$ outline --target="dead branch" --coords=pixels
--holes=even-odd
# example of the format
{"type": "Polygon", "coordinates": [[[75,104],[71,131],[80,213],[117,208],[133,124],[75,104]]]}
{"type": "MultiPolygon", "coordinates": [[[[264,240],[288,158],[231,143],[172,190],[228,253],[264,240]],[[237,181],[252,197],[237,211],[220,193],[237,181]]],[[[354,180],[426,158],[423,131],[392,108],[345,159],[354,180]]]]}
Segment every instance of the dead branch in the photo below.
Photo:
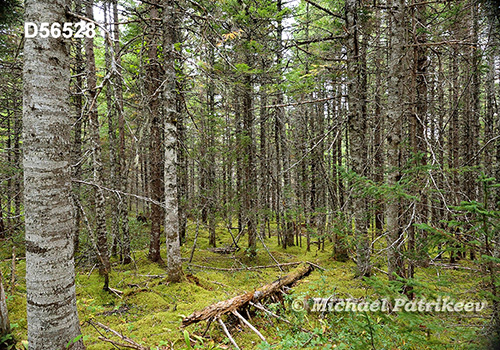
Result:
{"type": "Polygon", "coordinates": [[[89,321],[94,327],[98,326],[108,332],[110,332],[121,339],[122,340],[128,343],[129,344],[122,344],[102,336],[98,338],[104,341],[106,341],[118,346],[126,347],[135,349],[140,350],[150,350],[150,348],[148,347],[143,346],[137,343],[131,339],[123,335],[118,332],[99,322],[95,321],[89,321]]]}
{"type": "Polygon", "coordinates": [[[224,332],[231,342],[236,349],[240,350],[239,346],[237,344],[233,338],[232,337],[224,323],[220,318],[221,317],[217,317],[217,320],[219,324],[223,330],[224,332]]]}
{"type": "Polygon", "coordinates": [[[313,270],[313,266],[309,264],[301,265],[295,270],[281,278],[260,288],[253,292],[249,292],[232,298],[215,303],[206,307],[200,311],[196,311],[182,320],[182,327],[205,320],[217,318],[223,315],[242,308],[250,302],[256,302],[272,295],[280,291],[282,287],[291,285],[298,280],[309,274],[313,270]]]}
{"type": "Polygon", "coordinates": [[[257,334],[262,341],[266,342],[266,340],[264,336],[248,321],[240,314],[235,310],[231,312],[236,316],[247,326],[253,331],[257,334]]]}
{"type": "Polygon", "coordinates": [[[165,205],[162,203],[154,200],[150,198],[130,193],[100,185],[94,183],[77,179],[72,179],[72,182],[80,183],[86,185],[93,186],[102,189],[106,191],[115,193],[118,196],[122,195],[132,197],[148,202],[152,203],[165,209],[165,205]]]}
{"type": "MultiPolygon", "coordinates": [[[[231,272],[249,270],[249,271],[263,269],[280,267],[289,266],[294,266],[302,264],[304,262],[289,262],[291,263],[274,264],[270,265],[258,266],[249,267],[233,268],[220,268],[208,266],[199,265],[188,263],[189,266],[197,267],[198,268],[214,270],[231,272]]],[[[313,265],[314,267],[314,264],[310,264],[313,265]]]]}
{"type": "MultiPolygon", "coordinates": [[[[103,341],[108,342],[116,346],[117,347],[123,347],[135,349],[141,350],[146,348],[143,347],[138,347],[134,345],[129,344],[125,344],[109,339],[102,336],[99,336],[98,339],[103,341]]],[[[147,349],[149,349],[148,347],[147,349]]]]}
{"type": "Polygon", "coordinates": [[[308,3],[326,13],[333,17],[340,19],[345,20],[344,16],[337,14],[326,8],[310,0],[304,0],[308,3]]]}
{"type": "Polygon", "coordinates": [[[108,287],[109,291],[113,293],[119,297],[121,298],[121,296],[123,293],[124,292],[110,287],[108,287]]]}

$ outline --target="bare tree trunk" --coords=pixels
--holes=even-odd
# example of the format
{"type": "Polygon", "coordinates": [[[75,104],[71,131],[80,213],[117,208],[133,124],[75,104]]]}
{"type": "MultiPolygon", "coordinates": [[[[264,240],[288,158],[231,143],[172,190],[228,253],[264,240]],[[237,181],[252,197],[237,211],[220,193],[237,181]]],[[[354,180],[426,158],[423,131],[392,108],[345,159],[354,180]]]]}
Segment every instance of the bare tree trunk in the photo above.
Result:
{"type": "MultiPolygon", "coordinates": [[[[105,204],[105,199],[102,187],[104,185],[103,176],[103,166],[99,124],[97,106],[96,75],[94,52],[92,38],[85,38],[85,48],[87,59],[87,83],[89,91],[89,112],[88,110],[91,132],[91,138],[93,165],[93,180],[96,185],[94,189],[95,193],[95,223],[96,221],[95,231],[99,260],[99,272],[104,278],[104,283],[103,290],[109,290],[109,275],[110,265],[108,255],[105,204]]],[[[86,14],[89,19],[93,19],[93,0],[89,1],[86,6],[86,14]]]]}
{"type": "MultiPolygon", "coordinates": [[[[294,240],[293,225],[291,217],[291,190],[292,192],[290,174],[290,156],[287,144],[285,113],[284,107],[277,107],[276,114],[277,131],[279,136],[281,156],[283,168],[278,170],[278,178],[283,177],[283,189],[281,192],[281,199],[283,202],[283,211],[282,215],[283,219],[283,236],[282,245],[284,248],[294,245],[294,240]]],[[[278,20],[277,33],[277,47],[276,58],[278,66],[281,70],[281,66],[283,57],[283,45],[282,41],[283,31],[282,19],[278,20]]],[[[284,96],[283,92],[280,88],[277,93],[276,104],[280,106],[284,104],[284,96]]],[[[282,9],[282,0],[277,0],[277,10],[279,13],[282,9]]],[[[280,83],[281,81],[281,73],[280,75],[280,83]]]]}
{"type": "MultiPolygon", "coordinates": [[[[347,26],[351,34],[349,38],[349,74],[348,80],[349,98],[349,116],[348,120],[350,159],[351,159],[350,168],[358,177],[365,177],[367,172],[366,168],[368,159],[366,136],[367,130],[366,96],[367,92],[366,59],[366,52],[365,43],[360,41],[358,36],[362,24],[358,17],[358,13],[360,4],[359,0],[348,0],[346,4],[347,26]]],[[[368,232],[369,226],[367,200],[359,185],[356,185],[356,179],[353,185],[355,189],[353,201],[353,213],[355,221],[356,252],[357,272],[360,276],[369,276],[371,273],[370,254],[371,252],[368,232]]]]}
{"type": "MultiPolygon", "coordinates": [[[[150,197],[157,202],[161,202],[163,192],[161,179],[162,173],[162,137],[161,133],[163,120],[159,110],[159,101],[158,96],[161,84],[160,77],[160,68],[157,55],[157,44],[155,20],[158,18],[158,10],[154,1],[150,9],[150,16],[152,24],[150,28],[148,50],[147,80],[149,101],[148,106],[150,117],[150,172],[151,188],[150,197]]],[[[162,216],[162,209],[159,205],[151,204],[151,227],[149,253],[148,258],[154,262],[162,262],[160,254],[160,231],[162,216]]]]}
{"type": "Polygon", "coordinates": [[[166,212],[165,219],[166,244],[167,248],[167,266],[168,280],[172,282],[179,282],[183,276],[180,249],[178,208],[177,191],[177,145],[176,124],[178,116],[176,95],[178,92],[176,74],[176,53],[175,49],[178,15],[174,0],[167,0],[164,2],[163,17],[163,35],[164,67],[165,75],[163,91],[164,136],[165,150],[164,180],[165,188],[165,208],[166,212]]]}
{"type": "MultiPolygon", "coordinates": [[[[110,187],[117,190],[119,185],[118,176],[119,166],[116,153],[117,149],[116,118],[116,108],[113,100],[115,96],[114,89],[114,83],[109,79],[106,84],[106,98],[108,126],[109,150],[109,154],[110,174],[109,178],[110,187]]],[[[119,224],[119,217],[118,196],[114,194],[111,194],[109,201],[111,213],[111,235],[112,243],[111,254],[116,255],[116,249],[114,243],[119,234],[120,225],[119,224]]],[[[106,34],[105,47],[105,61],[107,74],[113,74],[115,64],[113,54],[113,48],[111,39],[109,35],[106,34]]],[[[104,3],[104,12],[105,22],[110,24],[113,20],[113,15],[111,5],[111,3],[104,3]]],[[[112,25],[107,25],[107,29],[111,34],[113,31],[112,25]]]]}
{"type": "Polygon", "coordinates": [[[257,229],[255,207],[255,198],[256,194],[255,187],[256,180],[255,165],[255,153],[253,137],[253,127],[252,98],[253,91],[251,81],[251,77],[247,74],[244,79],[243,104],[243,120],[244,128],[243,132],[244,136],[245,152],[246,157],[244,165],[245,169],[245,189],[244,196],[245,216],[244,214],[248,235],[248,248],[249,252],[252,257],[256,255],[256,249],[257,229]]]}
{"type": "MultiPolygon", "coordinates": [[[[113,6],[113,18],[114,26],[113,35],[115,44],[114,53],[115,53],[116,71],[114,76],[116,108],[117,108],[118,118],[119,145],[118,150],[119,172],[119,189],[127,193],[128,166],[127,165],[125,147],[125,124],[123,104],[123,81],[121,72],[120,39],[118,8],[117,0],[112,0],[113,6]]],[[[124,264],[131,263],[130,244],[130,236],[128,218],[128,198],[121,197],[118,204],[120,221],[121,239],[119,243],[117,237],[112,246],[116,247],[120,242],[120,255],[124,264]]]]}
{"type": "MultiPolygon", "coordinates": [[[[382,77],[383,71],[383,51],[381,48],[383,44],[382,35],[383,29],[380,28],[382,20],[381,21],[380,15],[376,15],[376,22],[375,26],[378,28],[376,47],[375,68],[375,102],[375,117],[373,121],[374,125],[373,156],[373,163],[372,167],[374,172],[374,179],[377,184],[382,184],[384,181],[384,164],[385,160],[384,153],[384,141],[383,137],[384,131],[384,121],[382,105],[382,96],[385,87],[382,82],[383,81],[382,77]]],[[[384,200],[378,199],[375,204],[374,218],[375,222],[375,234],[380,234],[383,232],[384,220],[384,200]]]]}
{"type": "MultiPolygon", "coordinates": [[[[454,48],[451,59],[451,67],[452,81],[450,86],[451,104],[449,135],[449,163],[451,168],[452,188],[460,188],[460,178],[458,174],[460,152],[459,133],[459,102],[460,88],[458,80],[459,73],[458,62],[458,55],[455,48],[454,48]]],[[[458,205],[460,201],[459,191],[451,191],[449,195],[449,202],[453,205],[458,205]]],[[[452,263],[456,262],[457,254],[455,251],[457,247],[456,242],[450,242],[452,249],[450,252],[450,262],[452,263]]]]}
{"type": "Polygon", "coordinates": [[[269,218],[268,214],[269,212],[269,193],[270,189],[269,166],[270,166],[268,157],[267,146],[267,121],[268,115],[266,106],[268,101],[267,96],[267,90],[265,85],[263,82],[260,87],[260,114],[259,118],[260,128],[260,160],[259,168],[260,172],[259,191],[260,228],[260,235],[263,239],[266,237],[265,228],[269,218]]]}
{"type": "MultiPolygon", "coordinates": [[[[472,77],[470,97],[471,101],[470,116],[471,137],[469,142],[470,146],[470,154],[467,160],[467,165],[471,166],[478,169],[480,164],[480,158],[476,156],[479,149],[481,112],[480,101],[480,80],[482,75],[480,71],[481,59],[480,47],[478,34],[479,30],[479,3],[475,0],[470,0],[471,10],[471,41],[474,45],[470,48],[472,67],[468,67],[471,71],[472,77]]],[[[470,181],[470,185],[468,189],[468,197],[472,200],[481,194],[476,181],[470,181]]],[[[472,245],[469,249],[470,259],[475,260],[476,253],[472,245]]],[[[475,169],[468,178],[478,179],[480,173],[475,169]]]]}
{"type": "MultiPolygon", "coordinates": [[[[75,86],[76,94],[74,98],[75,108],[75,119],[73,128],[74,130],[74,138],[72,152],[72,164],[73,170],[72,177],[77,180],[81,179],[82,173],[81,159],[82,157],[82,128],[84,119],[82,94],[83,88],[83,68],[84,64],[82,52],[82,48],[83,48],[81,39],[75,39],[75,76],[76,74],[75,86]]],[[[75,210],[75,219],[73,232],[72,234],[74,242],[74,249],[77,253],[79,246],[79,239],[81,216],[77,203],[80,199],[80,184],[74,181],[73,186],[72,197],[75,210]]],[[[75,2],[75,12],[80,13],[82,9],[81,1],[79,0],[75,2]]]]}
{"type": "MultiPolygon", "coordinates": [[[[426,44],[427,39],[426,34],[426,25],[427,21],[425,3],[414,6],[412,19],[413,25],[413,33],[415,44],[413,55],[413,94],[414,98],[413,109],[414,111],[411,118],[411,128],[410,135],[414,161],[416,181],[418,187],[416,195],[421,199],[415,203],[416,217],[416,223],[427,223],[428,219],[428,210],[426,188],[426,172],[422,168],[427,165],[427,151],[426,138],[428,102],[427,101],[427,93],[428,89],[427,84],[427,70],[428,62],[426,44]]],[[[410,257],[408,277],[413,278],[416,263],[425,267],[429,263],[425,246],[427,236],[425,231],[416,229],[413,222],[410,229],[413,234],[409,241],[409,252],[414,255],[410,257]]]]}
{"type": "MultiPolygon", "coordinates": [[[[28,340],[30,349],[43,350],[65,349],[66,345],[80,334],[80,329],[76,305],[75,281],[73,256],[74,244],[72,237],[74,226],[74,219],[71,195],[70,140],[71,122],[69,100],[70,69],[69,64],[69,49],[65,41],[47,38],[43,38],[39,37],[26,39],[24,47],[24,69],[23,148],[25,224],[28,340]]],[[[69,2],[62,0],[50,0],[32,1],[25,1],[25,20],[31,22],[63,23],[69,21],[64,14],[69,2]]],[[[73,344],[72,349],[85,349],[82,339],[73,344]]]]}
{"type": "MultiPolygon", "coordinates": [[[[206,139],[207,153],[206,157],[207,161],[205,172],[206,172],[205,194],[206,198],[208,227],[209,229],[209,246],[216,247],[216,169],[215,148],[214,150],[216,136],[215,125],[216,121],[215,102],[215,85],[212,77],[209,77],[209,81],[207,83],[207,101],[208,113],[206,123],[205,135],[206,139]]],[[[214,48],[216,43],[212,42],[209,46],[208,53],[208,59],[211,67],[215,66],[215,55],[214,48]]]]}
{"type": "Polygon", "coordinates": [[[235,150],[236,152],[236,181],[235,202],[237,209],[237,217],[238,233],[242,232],[244,225],[243,219],[244,205],[242,198],[244,190],[243,183],[243,173],[242,158],[243,150],[241,146],[242,144],[242,127],[241,106],[238,92],[236,90],[234,93],[234,99],[235,109],[234,114],[236,146],[235,150]]]}
{"type": "Polygon", "coordinates": [[[178,160],[178,193],[179,237],[181,246],[186,241],[187,211],[189,200],[188,177],[188,158],[186,148],[187,148],[186,141],[186,129],[182,104],[177,101],[178,109],[177,132],[177,138],[178,144],[177,148],[178,152],[177,156],[178,160]]]}
{"type": "Polygon", "coordinates": [[[283,234],[281,226],[282,204],[282,180],[281,182],[282,156],[280,138],[280,134],[281,122],[279,119],[278,115],[276,115],[274,129],[275,153],[275,157],[276,163],[274,169],[275,173],[273,177],[274,177],[275,181],[274,180],[275,191],[273,191],[275,194],[273,203],[276,217],[277,242],[279,246],[283,241],[283,234]]]}
{"type": "MultiPolygon", "coordinates": [[[[394,188],[398,183],[400,179],[401,135],[401,125],[404,112],[403,95],[404,91],[403,86],[405,66],[405,0],[390,0],[387,5],[392,5],[391,17],[391,22],[389,25],[389,38],[391,42],[389,62],[389,76],[387,110],[387,127],[389,128],[387,136],[387,164],[388,168],[387,183],[390,188],[394,188]]],[[[400,205],[400,199],[394,196],[388,200],[386,207],[388,258],[388,267],[389,279],[394,279],[398,276],[403,277],[404,273],[402,250],[403,242],[402,232],[399,221],[400,205]]]]}

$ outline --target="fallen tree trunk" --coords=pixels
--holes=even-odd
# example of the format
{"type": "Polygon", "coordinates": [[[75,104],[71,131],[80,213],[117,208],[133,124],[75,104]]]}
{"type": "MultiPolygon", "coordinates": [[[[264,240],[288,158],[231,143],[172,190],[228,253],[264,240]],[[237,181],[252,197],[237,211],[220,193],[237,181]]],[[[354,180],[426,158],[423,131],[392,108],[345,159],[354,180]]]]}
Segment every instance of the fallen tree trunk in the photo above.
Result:
{"type": "Polygon", "coordinates": [[[313,266],[310,264],[302,265],[287,275],[275,281],[260,288],[253,292],[246,293],[208,306],[200,311],[196,311],[182,320],[182,328],[198,322],[206,320],[212,320],[224,314],[230,313],[245,306],[250,302],[257,302],[271,295],[280,291],[282,287],[289,286],[298,280],[306,276],[313,270],[313,266]]]}

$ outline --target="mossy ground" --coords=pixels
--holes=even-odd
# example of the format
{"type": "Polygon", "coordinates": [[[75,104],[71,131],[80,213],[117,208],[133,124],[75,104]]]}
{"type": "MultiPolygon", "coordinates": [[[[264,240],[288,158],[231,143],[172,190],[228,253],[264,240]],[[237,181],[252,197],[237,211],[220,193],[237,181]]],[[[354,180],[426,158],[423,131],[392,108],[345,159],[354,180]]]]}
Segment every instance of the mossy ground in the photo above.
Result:
{"type": "MultiPolygon", "coordinates": [[[[327,243],[323,251],[314,246],[306,253],[304,238],[302,247],[290,247],[285,250],[276,244],[276,236],[265,240],[270,252],[279,262],[310,261],[324,267],[324,271],[317,270],[302,280],[281,300],[269,300],[266,306],[290,320],[292,326],[258,312],[252,315],[251,323],[261,331],[271,345],[262,343],[254,333],[231,319],[226,319],[230,330],[240,348],[279,349],[303,348],[316,349],[332,348],[341,349],[467,349],[480,347],[481,330],[488,322],[488,311],[480,315],[461,313],[402,313],[398,314],[376,313],[320,313],[291,310],[290,301],[295,298],[323,297],[354,298],[373,298],[393,297],[397,294],[387,281],[387,276],[375,270],[375,276],[368,280],[355,278],[354,262],[337,262],[332,259],[332,247],[327,243]],[[299,327],[309,329],[312,333],[302,332],[299,327]]],[[[102,290],[103,281],[93,263],[86,259],[79,259],[76,272],[77,302],[85,343],[89,350],[117,349],[112,345],[97,338],[101,335],[119,340],[92,325],[89,321],[98,321],[142,344],[149,346],[153,349],[232,348],[218,325],[212,324],[205,336],[201,337],[207,327],[205,322],[186,327],[187,334],[179,327],[182,318],[213,303],[257,288],[274,280],[283,273],[276,269],[229,272],[191,267],[185,263],[186,278],[182,283],[170,284],[165,281],[165,269],[147,260],[148,226],[133,222],[134,240],[133,263],[122,266],[116,259],[112,259],[111,287],[124,292],[120,297],[102,290]],[[185,339],[186,334],[193,340],[188,345],[185,339]]],[[[418,296],[431,298],[441,295],[450,295],[455,299],[482,300],[482,276],[475,271],[473,262],[463,260],[460,264],[467,269],[444,269],[435,266],[418,270],[413,289],[418,296]]],[[[25,262],[20,254],[16,266],[16,285],[12,294],[10,283],[10,241],[2,243],[2,268],[13,332],[20,350],[22,341],[27,338],[25,286],[25,262]]],[[[208,251],[208,234],[201,229],[193,264],[222,268],[275,264],[261,243],[256,258],[252,259],[242,249],[234,254],[222,255],[208,251]]],[[[194,225],[190,225],[187,242],[182,247],[182,257],[189,257],[194,237],[194,225]]],[[[231,239],[226,229],[221,226],[218,230],[218,246],[229,245],[231,239]]],[[[385,270],[383,254],[374,258],[376,266],[385,270]]]]}

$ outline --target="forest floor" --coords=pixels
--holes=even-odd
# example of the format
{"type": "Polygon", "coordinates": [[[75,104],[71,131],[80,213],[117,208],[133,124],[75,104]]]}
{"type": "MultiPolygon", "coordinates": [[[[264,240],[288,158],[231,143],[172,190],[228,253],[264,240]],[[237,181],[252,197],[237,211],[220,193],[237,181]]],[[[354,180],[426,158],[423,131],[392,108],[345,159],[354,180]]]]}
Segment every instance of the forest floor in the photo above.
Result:
{"type": "MultiPolygon", "coordinates": [[[[480,312],[336,312],[319,312],[292,307],[293,301],[311,298],[360,298],[367,300],[395,299],[400,297],[398,283],[388,283],[386,275],[380,271],[386,269],[383,252],[373,259],[376,269],[372,278],[362,280],[355,277],[355,264],[351,262],[337,262],[332,259],[332,246],[327,242],[324,250],[318,250],[315,244],[309,253],[305,250],[305,236],[302,241],[303,247],[290,247],[285,250],[277,245],[276,237],[265,238],[269,253],[260,244],[256,259],[251,259],[243,249],[233,254],[217,254],[208,250],[208,234],[201,228],[192,265],[184,262],[185,281],[176,285],[165,282],[165,268],[147,261],[147,250],[149,226],[134,221],[132,228],[134,235],[133,263],[122,266],[116,259],[112,259],[111,287],[124,292],[120,295],[102,291],[103,280],[88,257],[77,257],[76,283],[78,307],[84,341],[88,350],[117,349],[113,344],[100,340],[99,336],[123,343],[119,338],[94,324],[99,322],[141,344],[152,349],[231,349],[232,345],[217,323],[213,322],[204,336],[207,325],[205,321],[181,329],[181,319],[213,303],[253,290],[291,271],[294,267],[251,270],[225,271],[199,267],[236,268],[276,264],[269,254],[281,263],[309,261],[322,267],[298,282],[279,299],[265,301],[263,306],[291,322],[286,323],[257,310],[252,316],[251,322],[262,334],[269,343],[262,342],[256,334],[232,318],[222,317],[240,349],[291,349],[296,348],[319,349],[466,349],[481,348],[491,312],[488,307],[480,312]]],[[[469,260],[462,260],[453,267],[443,261],[439,265],[419,269],[412,283],[416,298],[431,300],[448,297],[452,299],[479,302],[486,298],[481,275],[469,260]]],[[[25,284],[25,264],[19,243],[15,274],[16,284],[11,288],[11,242],[3,241],[0,248],[3,274],[11,322],[18,349],[22,349],[27,339],[25,284]]],[[[182,247],[183,258],[189,258],[194,239],[194,225],[190,224],[187,242],[182,247]]],[[[230,244],[231,239],[226,229],[219,227],[217,246],[222,247],[230,244]]]]}

